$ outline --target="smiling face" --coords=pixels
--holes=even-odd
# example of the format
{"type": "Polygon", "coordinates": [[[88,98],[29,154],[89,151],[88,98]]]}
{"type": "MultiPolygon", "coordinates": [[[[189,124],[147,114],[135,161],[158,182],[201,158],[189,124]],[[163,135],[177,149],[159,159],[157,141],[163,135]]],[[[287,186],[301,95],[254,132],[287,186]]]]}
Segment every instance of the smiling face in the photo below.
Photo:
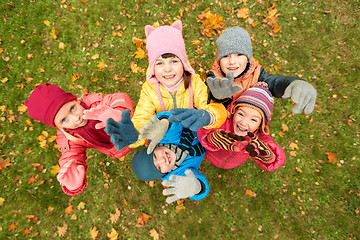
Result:
{"type": "Polygon", "coordinates": [[[245,55],[241,54],[230,54],[228,55],[227,55],[222,58],[221,59],[219,63],[220,63],[221,70],[226,74],[231,71],[232,73],[233,71],[234,77],[235,77],[239,76],[246,68],[248,62],[248,58],[245,55]]]}
{"type": "Polygon", "coordinates": [[[155,65],[154,70],[156,79],[162,84],[168,87],[172,87],[173,86],[180,81],[183,76],[184,72],[184,69],[181,60],[177,57],[175,56],[164,58],[161,56],[155,61],[155,65]]]}
{"type": "Polygon", "coordinates": [[[80,104],[78,100],[74,100],[66,103],[60,108],[55,116],[54,121],[55,125],[59,128],[75,129],[81,127],[85,126],[89,120],[83,119],[83,112],[85,109],[80,104]]]}
{"type": "Polygon", "coordinates": [[[260,113],[256,110],[252,108],[243,106],[239,106],[236,110],[233,117],[233,123],[234,133],[240,136],[246,136],[248,131],[253,133],[259,129],[262,122],[262,117],[260,113]]]}
{"type": "Polygon", "coordinates": [[[155,148],[153,155],[153,161],[156,168],[162,173],[167,173],[169,172],[174,168],[176,160],[176,154],[168,148],[163,146],[155,148]]]}

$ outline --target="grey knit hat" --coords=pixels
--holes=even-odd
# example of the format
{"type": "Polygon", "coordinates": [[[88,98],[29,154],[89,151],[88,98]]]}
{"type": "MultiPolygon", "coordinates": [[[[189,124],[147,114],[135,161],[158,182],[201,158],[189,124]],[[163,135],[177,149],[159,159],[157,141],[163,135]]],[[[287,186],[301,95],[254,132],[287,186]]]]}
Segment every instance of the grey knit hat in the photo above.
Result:
{"type": "Polygon", "coordinates": [[[237,53],[239,54],[243,54],[247,56],[249,61],[252,57],[253,53],[250,35],[249,34],[246,30],[240,27],[236,26],[236,27],[227,28],[216,41],[217,49],[216,55],[218,63],[224,56],[231,54],[237,53]]]}

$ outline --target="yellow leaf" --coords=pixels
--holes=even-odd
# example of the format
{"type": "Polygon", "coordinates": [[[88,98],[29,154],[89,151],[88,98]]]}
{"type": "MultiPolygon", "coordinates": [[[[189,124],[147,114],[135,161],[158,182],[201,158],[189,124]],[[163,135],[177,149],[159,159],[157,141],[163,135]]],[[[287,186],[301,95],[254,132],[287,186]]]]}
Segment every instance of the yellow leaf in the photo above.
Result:
{"type": "Polygon", "coordinates": [[[73,210],[73,206],[71,205],[69,205],[65,210],[65,214],[70,214],[73,210]]]}
{"type": "Polygon", "coordinates": [[[101,25],[99,21],[96,21],[96,25],[99,26],[101,25]]]}
{"type": "Polygon", "coordinates": [[[76,214],[73,214],[70,219],[71,220],[76,220],[77,218],[76,214]]]}
{"type": "Polygon", "coordinates": [[[91,228],[90,229],[90,235],[93,240],[95,240],[99,232],[95,226],[91,228]]]}
{"type": "Polygon", "coordinates": [[[200,40],[195,40],[191,42],[193,43],[191,44],[198,46],[200,46],[201,42],[200,40]]]}
{"type": "Polygon", "coordinates": [[[68,226],[65,222],[63,226],[64,227],[58,227],[58,232],[59,236],[64,236],[66,234],[68,226]]]}
{"type": "Polygon", "coordinates": [[[289,129],[287,125],[286,124],[282,124],[281,129],[282,127],[282,131],[287,132],[289,129]]]}
{"type": "Polygon", "coordinates": [[[246,190],[245,195],[246,196],[252,197],[256,197],[256,195],[253,191],[249,190],[246,190]]]}
{"type": "Polygon", "coordinates": [[[144,40],[139,38],[134,37],[133,36],[132,41],[136,46],[138,48],[142,48],[143,44],[144,44],[144,40]]]}
{"type": "Polygon", "coordinates": [[[80,75],[76,73],[77,74],[71,75],[71,81],[73,82],[77,81],[80,77],[80,75]]]}
{"type": "Polygon", "coordinates": [[[49,138],[48,139],[49,142],[52,142],[57,139],[55,138],[58,136],[55,135],[53,135],[49,138]]]}
{"type": "Polygon", "coordinates": [[[155,229],[154,228],[150,230],[150,235],[153,239],[154,240],[159,240],[159,235],[155,229]]]}
{"type": "Polygon", "coordinates": [[[290,151],[290,155],[294,157],[297,156],[296,153],[296,151],[290,151]]]}
{"type": "Polygon", "coordinates": [[[5,200],[4,198],[0,197],[0,206],[2,206],[5,200]]]}
{"type": "Polygon", "coordinates": [[[98,54],[94,54],[91,58],[91,59],[95,60],[99,58],[99,55],[98,54]]]}
{"type": "Polygon", "coordinates": [[[27,108],[23,103],[22,105],[21,105],[18,107],[18,111],[24,113],[22,112],[26,112],[27,108]]]}
{"type": "Polygon", "coordinates": [[[42,135],[46,137],[50,136],[48,135],[50,134],[46,131],[42,131],[42,135]]]}
{"type": "Polygon", "coordinates": [[[59,42],[59,49],[64,49],[66,45],[62,42],[59,42]]]}
{"type": "Polygon", "coordinates": [[[111,240],[116,240],[118,236],[118,233],[117,232],[113,227],[110,233],[107,233],[107,237],[111,240]]]}
{"type": "Polygon", "coordinates": [[[91,80],[93,82],[97,82],[99,79],[100,78],[96,78],[91,80]]]}
{"type": "Polygon", "coordinates": [[[54,175],[55,175],[59,172],[60,168],[59,165],[55,165],[51,167],[53,169],[49,172],[54,175]]]}
{"type": "Polygon", "coordinates": [[[97,66],[98,67],[101,69],[105,67],[106,66],[105,62],[102,61],[101,60],[97,66]]]}
{"type": "Polygon", "coordinates": [[[278,132],[278,133],[280,137],[284,137],[284,134],[286,134],[282,131],[278,132]]]}
{"type": "Polygon", "coordinates": [[[6,77],[2,79],[1,82],[4,83],[8,81],[9,80],[8,77],[6,77]]]}
{"type": "Polygon", "coordinates": [[[295,167],[296,171],[299,171],[297,172],[301,173],[304,172],[300,169],[302,168],[297,167],[295,167]]]}
{"type": "Polygon", "coordinates": [[[54,26],[51,31],[50,35],[53,39],[57,39],[57,37],[56,32],[54,26]]]}
{"type": "Polygon", "coordinates": [[[237,13],[237,17],[240,18],[247,18],[248,16],[248,8],[244,7],[243,8],[238,10],[237,13]]]}
{"type": "Polygon", "coordinates": [[[155,22],[155,24],[154,22],[152,26],[155,28],[158,28],[160,25],[158,21],[155,22]]]}
{"type": "Polygon", "coordinates": [[[126,206],[127,204],[127,202],[125,198],[123,201],[123,206],[126,206]]]}
{"type": "Polygon", "coordinates": [[[33,184],[37,181],[36,177],[31,176],[28,180],[28,184],[33,184]]]}
{"type": "Polygon", "coordinates": [[[139,68],[136,63],[132,62],[130,64],[131,69],[133,73],[138,73],[139,72],[139,68]]]}
{"type": "Polygon", "coordinates": [[[290,146],[291,150],[299,149],[298,145],[295,143],[290,143],[289,148],[290,146]]]}
{"type": "Polygon", "coordinates": [[[137,51],[133,54],[135,54],[135,58],[142,59],[145,57],[145,51],[143,49],[139,48],[137,48],[137,51]]]}
{"type": "Polygon", "coordinates": [[[110,214],[110,217],[111,223],[116,223],[119,219],[121,213],[120,212],[118,208],[116,208],[116,213],[114,214],[110,214]]]}
{"type": "Polygon", "coordinates": [[[53,211],[54,209],[54,208],[50,206],[49,205],[48,210],[49,213],[53,211]]]}
{"type": "Polygon", "coordinates": [[[4,168],[6,168],[6,167],[11,165],[10,158],[5,159],[5,160],[2,158],[0,158],[0,170],[4,168]]]}
{"type": "Polygon", "coordinates": [[[79,210],[84,209],[86,204],[87,203],[81,202],[80,202],[77,207],[78,209],[79,210]]]}
{"type": "Polygon", "coordinates": [[[48,20],[44,20],[44,24],[48,26],[50,26],[50,22],[48,20]]]}
{"type": "Polygon", "coordinates": [[[24,74],[25,75],[23,75],[26,81],[28,82],[32,82],[33,80],[34,79],[29,76],[24,74]]]}

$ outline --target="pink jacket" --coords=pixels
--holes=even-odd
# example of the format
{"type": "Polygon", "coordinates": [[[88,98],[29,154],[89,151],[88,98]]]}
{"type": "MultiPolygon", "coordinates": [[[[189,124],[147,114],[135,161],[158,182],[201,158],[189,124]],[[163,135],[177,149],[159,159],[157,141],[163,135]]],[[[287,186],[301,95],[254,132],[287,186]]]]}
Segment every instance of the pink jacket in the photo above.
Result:
{"type": "MultiPolygon", "coordinates": [[[[202,128],[197,131],[198,137],[203,147],[205,147],[207,150],[205,154],[206,158],[214,165],[219,168],[228,169],[236,167],[240,165],[246,161],[250,156],[246,151],[244,146],[240,146],[241,150],[239,152],[235,152],[230,150],[226,150],[215,147],[212,143],[207,140],[207,136],[217,129],[206,129],[202,128]]],[[[276,155],[276,159],[273,163],[269,164],[265,164],[259,160],[253,159],[260,167],[267,171],[272,171],[278,168],[284,164],[286,160],[285,153],[279,145],[275,143],[271,136],[260,133],[259,138],[262,142],[266,144],[276,155]]],[[[233,132],[233,124],[231,118],[227,118],[224,124],[219,128],[224,130],[233,132]]]]}
{"type": "MultiPolygon", "coordinates": [[[[62,155],[59,160],[60,169],[59,172],[65,173],[68,178],[72,179],[76,179],[76,181],[82,181],[82,186],[75,190],[71,191],[62,184],[61,185],[64,192],[69,195],[75,195],[81,193],[85,188],[87,184],[86,180],[86,176],[82,179],[78,179],[70,174],[72,174],[70,170],[71,168],[75,168],[79,165],[83,165],[87,169],[86,158],[86,150],[89,148],[95,149],[103,153],[112,157],[119,158],[124,156],[133,149],[127,147],[120,150],[116,150],[114,146],[110,149],[98,146],[91,143],[83,139],[80,141],[72,141],[66,138],[63,132],[58,128],[56,141],[57,141],[58,148],[62,155]]],[[[129,96],[125,93],[117,93],[106,95],[102,98],[102,93],[95,93],[91,94],[87,94],[80,99],[84,103],[91,108],[93,108],[101,104],[109,106],[115,109],[122,110],[129,109],[132,115],[133,112],[133,104],[129,96]]],[[[75,135],[74,137],[80,138],[75,135]]]]}

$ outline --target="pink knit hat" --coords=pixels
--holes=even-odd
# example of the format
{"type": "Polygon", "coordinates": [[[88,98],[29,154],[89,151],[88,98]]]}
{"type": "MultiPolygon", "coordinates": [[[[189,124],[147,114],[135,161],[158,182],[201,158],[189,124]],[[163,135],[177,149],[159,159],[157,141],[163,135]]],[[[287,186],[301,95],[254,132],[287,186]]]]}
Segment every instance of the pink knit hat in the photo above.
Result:
{"type": "Polygon", "coordinates": [[[46,83],[41,85],[36,86],[34,90],[31,94],[28,100],[24,103],[28,108],[28,115],[34,119],[42,122],[51,127],[56,127],[54,120],[55,116],[60,108],[66,103],[73,100],[78,98],[71,93],[66,92],[56,85],[46,83]]]}
{"type": "Polygon", "coordinates": [[[149,63],[149,70],[147,74],[147,80],[152,83],[159,82],[155,77],[154,68],[155,62],[160,56],[164,54],[169,53],[176,55],[181,61],[183,65],[185,71],[189,72],[193,76],[195,73],[194,69],[187,63],[188,58],[187,58],[184,40],[182,36],[182,23],[180,20],[176,20],[171,26],[161,26],[155,29],[155,28],[149,25],[145,25],[146,44],[146,48],[148,53],[149,63]]]}

